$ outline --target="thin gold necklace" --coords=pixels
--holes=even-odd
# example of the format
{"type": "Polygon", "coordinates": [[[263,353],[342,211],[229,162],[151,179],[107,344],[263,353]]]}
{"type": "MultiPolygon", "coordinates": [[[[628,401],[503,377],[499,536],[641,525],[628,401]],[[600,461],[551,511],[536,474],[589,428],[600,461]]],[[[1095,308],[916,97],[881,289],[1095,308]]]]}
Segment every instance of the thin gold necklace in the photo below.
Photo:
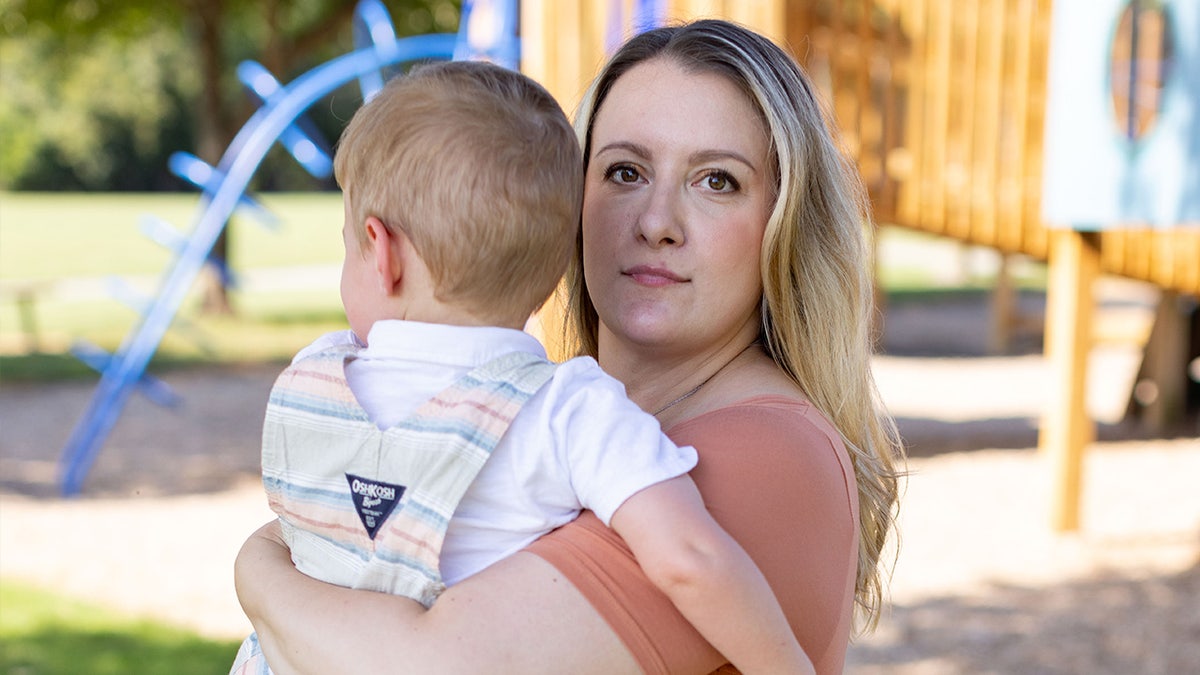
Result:
{"type": "Polygon", "coordinates": [[[657,416],[665,411],[691,397],[696,393],[734,360],[738,358],[750,348],[759,343],[756,341],[748,345],[736,355],[711,374],[697,385],[677,398],[673,400],[652,414],[657,416]]]}

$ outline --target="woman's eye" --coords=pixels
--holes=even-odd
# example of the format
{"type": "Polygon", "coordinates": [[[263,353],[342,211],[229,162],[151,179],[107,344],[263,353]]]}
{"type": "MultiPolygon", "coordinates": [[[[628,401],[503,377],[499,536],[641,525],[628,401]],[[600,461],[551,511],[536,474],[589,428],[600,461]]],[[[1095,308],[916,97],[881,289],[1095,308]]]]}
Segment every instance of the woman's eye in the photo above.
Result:
{"type": "Polygon", "coordinates": [[[723,171],[712,171],[702,178],[703,186],[716,192],[725,192],[736,191],[739,187],[736,181],[727,173],[723,171]]]}
{"type": "Polygon", "coordinates": [[[606,179],[622,184],[635,183],[640,179],[640,175],[635,168],[627,165],[616,165],[606,170],[605,175],[606,179]]]}

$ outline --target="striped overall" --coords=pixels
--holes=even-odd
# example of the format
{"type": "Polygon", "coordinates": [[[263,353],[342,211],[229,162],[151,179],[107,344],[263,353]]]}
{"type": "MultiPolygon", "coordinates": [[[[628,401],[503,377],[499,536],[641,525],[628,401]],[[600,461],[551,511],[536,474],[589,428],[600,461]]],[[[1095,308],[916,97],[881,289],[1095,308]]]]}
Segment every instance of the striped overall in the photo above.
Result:
{"type": "MultiPolygon", "coordinates": [[[[336,585],[408,596],[428,607],[445,588],[437,564],[449,521],[464,494],[525,402],[552,377],[555,365],[529,353],[511,352],[478,367],[422,405],[402,423],[381,431],[360,407],[346,382],[344,364],[358,349],[341,345],[308,357],[286,369],[275,382],[266,411],[263,439],[263,479],[271,508],[277,513],[296,567],[310,576],[336,585]]],[[[230,673],[268,673],[254,634],[244,642],[230,673]]]]}

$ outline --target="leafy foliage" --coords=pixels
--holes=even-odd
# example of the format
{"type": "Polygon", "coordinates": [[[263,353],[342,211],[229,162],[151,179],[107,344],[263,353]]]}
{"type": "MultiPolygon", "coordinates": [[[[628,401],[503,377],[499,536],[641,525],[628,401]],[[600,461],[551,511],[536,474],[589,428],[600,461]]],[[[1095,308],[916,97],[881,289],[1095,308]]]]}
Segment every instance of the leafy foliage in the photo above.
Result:
{"type": "MultiPolygon", "coordinates": [[[[167,173],[166,157],[175,150],[188,150],[213,163],[253,110],[236,81],[235,64],[246,59],[258,60],[285,83],[304,71],[352,47],[351,24],[355,0],[0,0],[0,138],[0,190],[158,190],[182,188],[181,182],[167,173]]],[[[456,30],[459,2],[452,0],[393,0],[387,4],[398,35],[456,30]]],[[[273,189],[308,189],[320,187],[288,161],[275,157],[267,162],[260,180],[273,189]]],[[[345,118],[326,107],[313,110],[318,126],[336,134],[345,118]]]]}

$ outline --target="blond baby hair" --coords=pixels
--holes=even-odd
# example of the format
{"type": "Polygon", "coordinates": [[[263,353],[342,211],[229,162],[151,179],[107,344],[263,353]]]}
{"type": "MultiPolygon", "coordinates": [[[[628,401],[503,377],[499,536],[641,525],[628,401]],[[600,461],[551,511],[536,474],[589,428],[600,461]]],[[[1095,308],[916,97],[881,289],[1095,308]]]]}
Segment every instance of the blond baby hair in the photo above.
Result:
{"type": "Polygon", "coordinates": [[[565,114],[545,88],[517,72],[484,62],[452,61],[419,66],[393,79],[356,113],[339,140],[334,171],[345,197],[361,248],[366,243],[365,220],[374,215],[391,231],[403,230],[430,271],[439,301],[456,303],[479,316],[495,321],[528,315],[540,306],[560,279],[578,229],[582,189],[582,164],[579,146],[565,114]]]}

